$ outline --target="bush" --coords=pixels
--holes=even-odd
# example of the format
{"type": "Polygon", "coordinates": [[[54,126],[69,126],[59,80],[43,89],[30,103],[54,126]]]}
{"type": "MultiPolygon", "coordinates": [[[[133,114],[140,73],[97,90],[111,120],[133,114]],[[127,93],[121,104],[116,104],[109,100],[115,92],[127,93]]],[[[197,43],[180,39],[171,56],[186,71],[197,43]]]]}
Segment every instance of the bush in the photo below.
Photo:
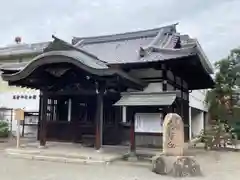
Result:
{"type": "Polygon", "coordinates": [[[0,137],[8,137],[9,133],[9,129],[8,124],[6,121],[0,121],[0,137]]]}
{"type": "Polygon", "coordinates": [[[201,133],[196,139],[198,140],[194,142],[194,145],[201,142],[205,143],[205,147],[209,149],[224,147],[224,148],[228,145],[232,145],[236,147],[237,140],[237,136],[235,132],[234,134],[234,129],[230,127],[227,123],[223,123],[219,121],[215,121],[213,124],[208,127],[203,131],[201,133]]]}

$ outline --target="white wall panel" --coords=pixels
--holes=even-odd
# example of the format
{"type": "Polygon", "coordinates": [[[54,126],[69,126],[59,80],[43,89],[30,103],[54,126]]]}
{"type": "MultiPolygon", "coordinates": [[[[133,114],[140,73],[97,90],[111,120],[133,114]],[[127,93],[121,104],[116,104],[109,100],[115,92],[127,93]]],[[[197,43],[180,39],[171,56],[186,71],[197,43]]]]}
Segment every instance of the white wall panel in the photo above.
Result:
{"type": "Polygon", "coordinates": [[[135,116],[135,132],[156,133],[162,133],[163,117],[162,113],[136,113],[135,116]]]}

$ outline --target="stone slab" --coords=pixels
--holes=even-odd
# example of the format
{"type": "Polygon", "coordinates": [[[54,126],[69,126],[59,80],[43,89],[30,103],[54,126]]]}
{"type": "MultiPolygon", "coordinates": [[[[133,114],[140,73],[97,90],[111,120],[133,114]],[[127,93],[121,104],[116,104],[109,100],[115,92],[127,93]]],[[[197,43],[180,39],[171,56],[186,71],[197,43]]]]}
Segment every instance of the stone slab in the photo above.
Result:
{"type": "Polygon", "coordinates": [[[81,149],[69,149],[69,152],[66,147],[62,149],[60,148],[56,149],[56,148],[51,147],[46,149],[32,148],[9,148],[5,149],[5,153],[12,157],[13,157],[36,160],[49,161],[56,162],[71,163],[92,164],[108,164],[121,159],[123,158],[124,154],[118,153],[108,153],[103,150],[101,152],[97,152],[93,149],[79,148],[81,149]]]}
{"type": "Polygon", "coordinates": [[[60,157],[49,156],[37,155],[22,154],[16,153],[9,153],[8,156],[10,157],[23,159],[34,160],[44,161],[55,162],[67,163],[84,164],[100,164],[105,165],[110,163],[105,161],[92,160],[88,159],[90,160],[79,159],[60,157]]]}

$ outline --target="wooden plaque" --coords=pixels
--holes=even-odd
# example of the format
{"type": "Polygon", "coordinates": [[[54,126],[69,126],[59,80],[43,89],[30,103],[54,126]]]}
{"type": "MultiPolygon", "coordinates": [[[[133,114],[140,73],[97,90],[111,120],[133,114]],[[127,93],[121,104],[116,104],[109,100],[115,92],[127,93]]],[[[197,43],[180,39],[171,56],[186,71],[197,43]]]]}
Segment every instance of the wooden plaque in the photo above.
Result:
{"type": "Polygon", "coordinates": [[[24,110],[20,109],[15,109],[15,120],[24,120],[24,110]]]}

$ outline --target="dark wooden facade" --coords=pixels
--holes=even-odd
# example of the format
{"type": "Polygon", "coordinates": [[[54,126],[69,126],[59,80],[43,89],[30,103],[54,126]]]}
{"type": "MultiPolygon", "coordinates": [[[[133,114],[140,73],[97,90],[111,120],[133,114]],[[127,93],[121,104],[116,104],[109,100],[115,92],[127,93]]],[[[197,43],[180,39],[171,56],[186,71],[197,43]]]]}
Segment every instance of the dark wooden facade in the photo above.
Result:
{"type": "MultiPolygon", "coordinates": [[[[189,141],[189,93],[188,84],[182,79],[181,74],[176,75],[177,73],[172,70],[174,67],[166,63],[157,64],[153,63],[148,65],[147,67],[127,67],[132,70],[134,69],[134,73],[138,74],[138,71],[153,69],[155,73],[159,73],[159,76],[155,77],[149,77],[149,72],[147,73],[148,78],[141,78],[149,84],[152,83],[161,83],[162,85],[161,89],[158,90],[162,92],[172,91],[176,91],[178,95],[174,103],[169,106],[135,106],[127,107],[127,119],[129,122],[134,119],[134,114],[139,113],[163,113],[164,117],[168,113],[175,113],[179,114],[182,118],[184,123],[184,127],[185,141],[189,141]]],[[[144,136],[147,142],[142,142],[136,143],[140,146],[160,147],[162,144],[162,133],[135,133],[135,139],[139,139],[144,136]],[[152,141],[158,142],[153,144],[152,141]],[[148,139],[151,139],[148,143],[148,139]]],[[[134,124],[133,120],[131,123],[134,124]]]]}

